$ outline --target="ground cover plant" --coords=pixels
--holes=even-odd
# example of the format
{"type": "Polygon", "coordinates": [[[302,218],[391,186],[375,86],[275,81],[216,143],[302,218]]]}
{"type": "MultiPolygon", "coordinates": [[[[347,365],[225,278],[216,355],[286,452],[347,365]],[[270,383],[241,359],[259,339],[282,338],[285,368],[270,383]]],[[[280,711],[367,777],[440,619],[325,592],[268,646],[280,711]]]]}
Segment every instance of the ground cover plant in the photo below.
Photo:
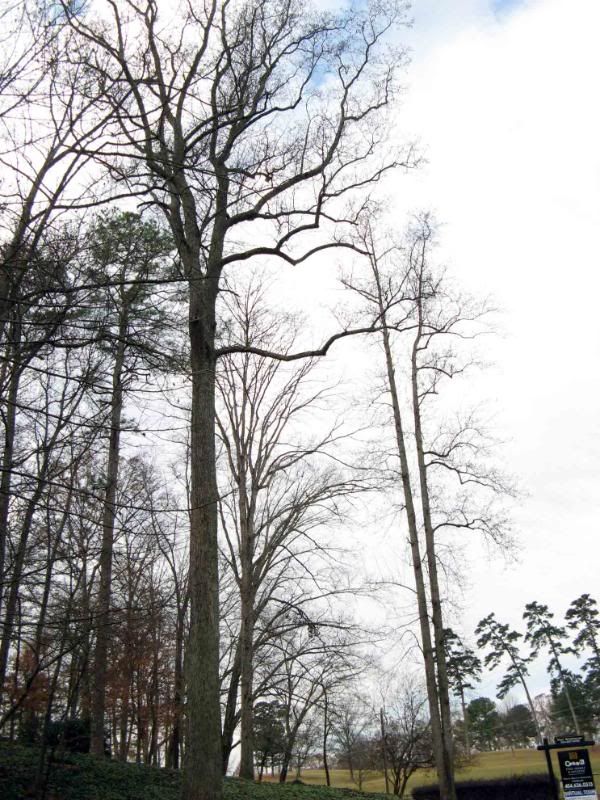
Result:
{"type": "MultiPolygon", "coordinates": [[[[46,800],[160,800],[178,800],[181,793],[181,772],[108,760],[101,761],[89,756],[66,753],[57,754],[54,759],[45,794],[46,800]]],[[[341,800],[367,798],[366,794],[350,789],[330,788],[322,786],[291,782],[287,784],[259,783],[231,778],[225,780],[225,800],[341,800]]],[[[21,800],[33,795],[39,752],[37,748],[2,742],[0,746],[0,799],[5,800],[21,800]]],[[[378,797],[370,793],[369,798],[378,797]]]]}

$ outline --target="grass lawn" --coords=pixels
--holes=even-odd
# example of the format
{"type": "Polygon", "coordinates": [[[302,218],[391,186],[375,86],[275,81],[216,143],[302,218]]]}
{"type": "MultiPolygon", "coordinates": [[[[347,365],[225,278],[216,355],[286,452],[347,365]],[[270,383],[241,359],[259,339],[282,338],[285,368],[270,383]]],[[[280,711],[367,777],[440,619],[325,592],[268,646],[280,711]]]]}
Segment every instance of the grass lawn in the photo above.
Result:
{"type": "MultiPolygon", "coordinates": [[[[532,749],[483,753],[474,756],[470,764],[456,773],[457,780],[472,780],[499,777],[509,777],[516,774],[547,772],[544,753],[532,749]]],[[[367,773],[363,781],[363,792],[385,792],[385,783],[382,773],[367,773]]],[[[330,770],[332,785],[338,787],[356,787],[347,770],[330,770]]],[[[436,778],[434,771],[419,771],[410,779],[407,791],[417,786],[435,782],[436,778]]],[[[325,784],[325,774],[323,770],[304,770],[301,775],[301,780],[308,784],[325,784]]],[[[593,771],[600,776],[600,745],[590,749],[593,771]]],[[[559,778],[559,770],[555,753],[553,759],[555,773],[559,778]]]]}

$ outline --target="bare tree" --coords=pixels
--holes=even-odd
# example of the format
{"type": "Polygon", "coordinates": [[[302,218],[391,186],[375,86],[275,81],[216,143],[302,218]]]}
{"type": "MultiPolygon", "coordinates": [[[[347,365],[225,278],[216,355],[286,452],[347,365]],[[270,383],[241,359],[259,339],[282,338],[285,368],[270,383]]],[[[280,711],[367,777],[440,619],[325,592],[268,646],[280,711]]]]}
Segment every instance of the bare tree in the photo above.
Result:
{"type": "Polygon", "coordinates": [[[430,726],[425,711],[427,704],[426,693],[409,680],[398,692],[396,698],[389,703],[386,712],[384,746],[386,760],[392,774],[392,784],[393,794],[403,798],[409,778],[419,769],[430,767],[433,763],[433,755],[430,726]]]}
{"type": "Polygon", "coordinates": [[[108,106],[116,124],[96,155],[127,188],[154,203],[165,213],[174,237],[189,290],[189,327],[192,382],[190,589],[190,638],[187,652],[189,725],[184,795],[190,799],[221,797],[219,690],[217,494],[215,459],[215,369],[217,356],[240,348],[218,349],[214,338],[218,322],[216,304],[225,268],[263,255],[296,265],[322,249],[341,246],[340,238],[317,237],[319,226],[344,217],[342,199],[374,182],[398,160],[379,155],[386,127],[379,122],[394,92],[395,72],[402,59],[383,57],[383,42],[389,29],[402,19],[403,8],[395,3],[382,3],[336,16],[313,13],[295,0],[238,2],[212,0],[199,9],[189,3],[182,7],[177,22],[152,0],[141,6],[115,2],[105,14],[79,16],[68,2],[61,5],[80,41],[97,53],[93,58],[82,57],[87,67],[96,70],[99,85],[108,86],[108,106]],[[262,243],[252,242],[251,230],[264,230],[262,243]]]}
{"type": "MultiPolygon", "coordinates": [[[[241,747],[240,776],[252,779],[254,762],[252,740],[253,666],[256,649],[268,638],[281,614],[296,610],[301,621],[307,617],[300,604],[306,605],[306,589],[294,594],[286,585],[292,580],[305,587],[310,582],[319,596],[334,595],[332,588],[325,592],[318,560],[325,560],[329,545],[324,538],[317,539],[318,531],[341,517],[343,499],[364,488],[349,469],[343,470],[332,459],[335,442],[344,435],[334,427],[308,437],[300,432],[302,423],[329,394],[315,374],[315,360],[306,360],[299,366],[245,353],[222,357],[217,374],[219,406],[217,424],[226,464],[220,507],[221,524],[225,539],[225,554],[239,588],[241,624],[237,649],[241,687],[241,747]],[[255,632],[255,625],[260,618],[269,619],[266,631],[255,632]]],[[[256,346],[291,353],[298,323],[288,315],[274,315],[265,305],[263,288],[257,284],[238,294],[229,303],[231,316],[228,325],[231,334],[249,347],[256,346]]],[[[344,586],[338,568],[339,589],[344,586]]]]}
{"type": "Polygon", "coordinates": [[[507,521],[495,499],[511,492],[510,485],[488,459],[489,451],[483,430],[471,416],[451,424],[439,420],[432,402],[439,394],[443,381],[464,373],[474,360],[455,345],[478,334],[489,307],[453,291],[442,273],[432,265],[433,225],[426,214],[409,226],[405,240],[397,244],[383,234],[378,236],[369,224],[359,235],[360,246],[370,252],[371,280],[348,278],[344,283],[361,297],[374,324],[380,326],[385,361],[387,390],[390,396],[396,444],[416,589],[433,742],[442,798],[454,798],[452,735],[448,679],[445,653],[438,541],[443,532],[461,528],[478,530],[502,545],[506,539],[507,521]],[[397,366],[403,367],[408,378],[404,385],[397,378],[397,366]]]}
{"type": "Polygon", "coordinates": [[[375,718],[373,711],[366,702],[358,702],[354,699],[350,700],[346,698],[336,709],[336,719],[334,731],[338,755],[338,763],[349,771],[351,779],[361,791],[367,773],[377,768],[378,764],[376,749],[373,745],[374,740],[375,718]]]}

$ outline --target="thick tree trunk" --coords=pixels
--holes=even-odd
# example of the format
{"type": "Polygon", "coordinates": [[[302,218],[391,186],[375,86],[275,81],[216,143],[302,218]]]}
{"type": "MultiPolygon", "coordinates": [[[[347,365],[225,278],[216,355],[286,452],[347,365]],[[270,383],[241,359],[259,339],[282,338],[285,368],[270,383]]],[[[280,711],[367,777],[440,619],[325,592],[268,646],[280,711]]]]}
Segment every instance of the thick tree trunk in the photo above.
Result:
{"type": "Polygon", "coordinates": [[[100,580],[96,611],[96,641],[94,662],[91,707],[90,752],[97,757],[104,757],[104,727],[106,680],[108,645],[110,634],[110,608],[115,518],[115,503],[119,470],[121,423],[123,403],[123,388],[122,381],[125,358],[127,327],[127,320],[124,314],[120,320],[118,345],[113,369],[109,443],[105,494],[103,511],[101,552],[99,564],[100,580]]]}
{"type": "Polygon", "coordinates": [[[284,783],[286,782],[292,755],[291,749],[286,749],[283,754],[282,764],[279,775],[279,782],[284,783]]]}
{"type": "MultiPolygon", "coordinates": [[[[215,454],[215,360],[214,349],[217,279],[205,278],[197,269],[190,277],[190,302],[189,313],[190,357],[192,376],[191,451],[191,507],[189,587],[190,591],[190,632],[186,658],[188,712],[183,794],[184,800],[222,800],[222,769],[219,664],[219,599],[218,590],[217,491],[215,454]]],[[[213,254],[219,262],[222,250],[213,254]]]]}

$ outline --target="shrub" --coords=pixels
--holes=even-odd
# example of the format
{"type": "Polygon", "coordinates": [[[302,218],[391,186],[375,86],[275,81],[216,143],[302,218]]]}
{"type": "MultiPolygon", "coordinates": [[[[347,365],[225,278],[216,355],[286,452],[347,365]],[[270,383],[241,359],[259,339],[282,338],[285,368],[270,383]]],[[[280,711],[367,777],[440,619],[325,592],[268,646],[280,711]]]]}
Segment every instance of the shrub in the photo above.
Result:
{"type": "Polygon", "coordinates": [[[51,746],[63,745],[67,751],[74,753],[88,753],[90,748],[90,728],[89,721],[84,719],[70,719],[63,721],[54,721],[49,725],[46,737],[47,743],[51,746]]]}
{"type": "MultiPolygon", "coordinates": [[[[458,782],[456,783],[457,800],[547,800],[551,797],[550,782],[549,776],[545,774],[530,774],[503,778],[458,782]]],[[[437,784],[413,788],[412,795],[414,800],[439,800],[439,790],[437,784]]]]}

